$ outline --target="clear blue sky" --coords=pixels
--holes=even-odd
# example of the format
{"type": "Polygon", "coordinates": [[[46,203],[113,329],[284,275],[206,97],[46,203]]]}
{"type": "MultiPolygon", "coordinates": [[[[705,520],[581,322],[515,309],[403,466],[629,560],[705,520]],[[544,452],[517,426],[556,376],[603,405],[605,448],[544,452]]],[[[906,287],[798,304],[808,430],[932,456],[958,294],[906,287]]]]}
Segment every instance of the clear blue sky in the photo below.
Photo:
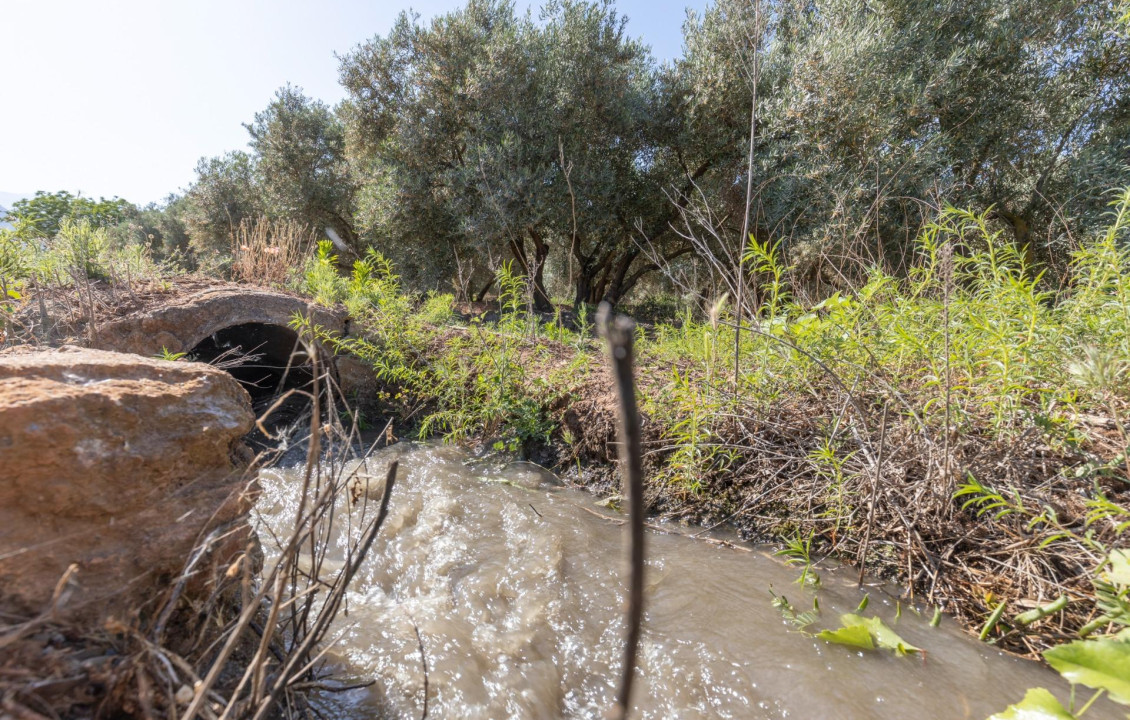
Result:
{"type": "MultiPolygon", "coordinates": [[[[5,0],[0,6],[0,194],[66,190],[92,196],[119,196],[140,204],[158,200],[190,183],[197,159],[246,146],[245,123],[269,102],[275,90],[289,81],[332,105],[342,98],[336,55],[377,34],[385,34],[400,10],[412,8],[426,19],[464,4],[458,0],[372,1],[226,0],[5,0]]],[[[630,18],[629,32],[651,46],[661,61],[681,55],[681,30],[687,6],[701,11],[707,0],[620,0],[618,10],[630,18]]],[[[532,5],[529,1],[517,0],[520,11],[532,5]]]]}

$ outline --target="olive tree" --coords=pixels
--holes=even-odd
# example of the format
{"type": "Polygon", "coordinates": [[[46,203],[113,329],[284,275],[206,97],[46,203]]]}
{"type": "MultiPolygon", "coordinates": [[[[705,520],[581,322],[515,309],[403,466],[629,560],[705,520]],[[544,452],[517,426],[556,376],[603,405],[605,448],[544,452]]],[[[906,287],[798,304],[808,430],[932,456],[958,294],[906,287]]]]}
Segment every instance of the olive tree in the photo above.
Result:
{"type": "Polygon", "coordinates": [[[245,219],[257,217],[264,212],[256,178],[255,160],[245,152],[235,151],[219,157],[201,159],[196,167],[197,181],[185,192],[184,221],[188,229],[190,246],[198,253],[229,253],[234,232],[245,219]]]}
{"type": "Polygon", "coordinates": [[[782,239],[792,259],[804,272],[836,276],[877,263],[895,271],[904,264],[920,226],[944,203],[994,211],[994,217],[1020,244],[1033,246],[1047,260],[1068,224],[1083,230],[1098,219],[1094,193],[1126,181],[1124,164],[1130,91],[1126,44],[1112,42],[1116,12],[1114,0],[973,0],[961,3],[937,3],[930,0],[764,0],[763,26],[754,33],[747,0],[720,0],[686,25],[687,56],[679,62],[680,79],[688,86],[687,122],[699,139],[702,157],[720,156],[701,181],[696,218],[708,217],[728,226],[732,238],[745,199],[738,190],[752,171],[754,235],[782,239]],[[749,36],[759,36],[759,118],[753,163],[746,164],[750,83],[749,36]]]}
{"type": "Polygon", "coordinates": [[[350,94],[346,107],[350,154],[361,175],[360,224],[373,242],[434,283],[473,262],[482,280],[506,256],[533,280],[535,304],[548,307],[547,268],[571,287],[574,303],[617,300],[656,265],[641,255],[637,236],[642,235],[671,254],[670,207],[665,191],[680,171],[661,148],[672,117],[661,72],[644,45],[626,36],[625,21],[608,2],[549,2],[538,21],[516,15],[511,3],[473,0],[466,7],[424,25],[404,14],[387,36],[374,38],[342,59],[342,81],[350,94]]]}
{"type": "Polygon", "coordinates": [[[255,115],[253,122],[245,126],[251,136],[250,145],[255,157],[254,167],[260,198],[268,215],[307,223],[320,230],[330,227],[349,243],[355,239],[353,224],[353,203],[356,190],[345,160],[345,130],[332,110],[322,102],[308,98],[297,88],[288,85],[279,90],[267,108],[255,115]]]}

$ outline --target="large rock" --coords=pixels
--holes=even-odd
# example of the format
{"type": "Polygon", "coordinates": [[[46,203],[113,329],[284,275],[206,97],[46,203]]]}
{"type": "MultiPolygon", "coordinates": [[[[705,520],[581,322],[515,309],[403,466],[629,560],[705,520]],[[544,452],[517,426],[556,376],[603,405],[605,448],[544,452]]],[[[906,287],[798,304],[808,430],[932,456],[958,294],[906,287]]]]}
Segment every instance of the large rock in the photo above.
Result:
{"type": "Polygon", "coordinates": [[[249,505],[242,469],[247,459],[240,439],[254,426],[248,395],[230,375],[206,365],[161,360],[119,353],[66,347],[59,350],[0,356],[0,610],[24,614],[42,612],[61,576],[73,562],[79,567],[71,582],[79,587],[63,609],[66,615],[87,618],[124,617],[160,600],[156,591],[180,571],[198,541],[216,527],[241,525],[249,505]]]}

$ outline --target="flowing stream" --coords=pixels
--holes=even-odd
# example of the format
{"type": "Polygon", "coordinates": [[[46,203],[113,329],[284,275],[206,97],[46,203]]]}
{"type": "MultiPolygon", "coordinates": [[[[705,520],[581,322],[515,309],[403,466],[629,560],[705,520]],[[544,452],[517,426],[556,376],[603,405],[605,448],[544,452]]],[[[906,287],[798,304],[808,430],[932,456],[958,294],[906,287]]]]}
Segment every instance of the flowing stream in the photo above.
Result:
{"type": "MultiPolygon", "coordinates": [[[[370,688],[327,696],[328,712],[338,718],[420,718],[425,684],[419,644],[426,656],[429,718],[601,718],[611,703],[619,671],[624,631],[621,615],[625,589],[621,529],[614,512],[598,507],[592,495],[563,487],[552,474],[524,462],[488,469],[453,447],[402,443],[377,453],[367,461],[370,499],[378,501],[389,461],[399,458],[400,469],[386,522],[348,597],[348,610],[335,621],[342,637],[331,653],[340,680],[376,680],[370,688]]],[[[865,615],[879,615],[909,642],[927,651],[922,658],[836,646],[794,630],[771,603],[770,586],[803,610],[812,608],[812,594],[795,584],[799,572],[757,546],[735,549],[686,537],[687,530],[673,527],[671,533],[648,532],[647,604],[632,718],[984,718],[1021,699],[1026,688],[1044,685],[1066,701],[1066,683],[1048,668],[1004,655],[961,632],[947,617],[938,628],[905,607],[896,622],[894,599],[874,588],[865,615]]],[[[264,525],[279,536],[286,533],[303,483],[301,468],[264,470],[258,512],[264,525]]],[[[813,629],[835,626],[841,613],[854,611],[862,597],[851,571],[821,566],[820,619],[813,629]]],[[[337,528],[338,567],[353,523],[343,513],[337,528]]],[[[1116,717],[1108,708],[1095,706],[1087,718],[1116,717]]]]}

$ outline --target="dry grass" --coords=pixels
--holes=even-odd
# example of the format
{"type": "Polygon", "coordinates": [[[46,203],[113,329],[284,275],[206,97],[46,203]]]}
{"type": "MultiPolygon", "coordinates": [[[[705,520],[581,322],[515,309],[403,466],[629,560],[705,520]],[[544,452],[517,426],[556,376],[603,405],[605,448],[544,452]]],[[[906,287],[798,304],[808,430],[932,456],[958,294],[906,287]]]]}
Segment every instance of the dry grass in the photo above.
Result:
{"type": "Polygon", "coordinates": [[[290,288],[299,277],[316,241],[316,233],[307,225],[294,221],[274,221],[261,217],[255,220],[243,220],[233,237],[231,272],[233,279],[250,284],[268,287],[290,288]]]}
{"type": "MultiPolygon", "coordinates": [[[[1071,601],[1064,611],[1025,628],[1002,626],[990,636],[1000,647],[1028,657],[1071,638],[1095,616],[1093,576],[1103,556],[1064,532],[1082,535],[1091,529],[1095,542],[1110,543],[1117,537],[1114,521],[1088,524],[1087,498],[1094,492],[1093,479],[1078,479],[1066,471],[1080,463],[1082,458],[1051,447],[1035,432],[1007,439],[964,433],[951,438],[950,462],[977,477],[992,478],[1002,492],[1017,491],[1019,502],[1035,512],[1054,507],[1058,524],[1032,523],[1033,515],[1016,512],[978,514],[978,506],[962,508],[963,499],[954,499],[943,474],[946,463],[945,446],[892,407],[885,434],[881,431],[882,397],[859,397],[849,402],[846,391],[829,383],[821,392],[757,407],[736,403],[726,422],[714,426],[714,444],[734,450],[726,468],[704,475],[696,492],[654,474],[650,479],[652,510],[668,518],[710,526],[730,523],[747,540],[776,543],[792,538],[808,538],[819,555],[865,568],[869,577],[900,584],[905,598],[944,609],[975,634],[998,602],[1007,601],[1005,619],[1065,595],[1071,601]],[[846,460],[837,478],[818,456],[830,433],[841,440],[846,460]]],[[[647,447],[654,466],[661,467],[673,451],[661,425],[652,429],[647,447]]],[[[1115,477],[1100,480],[1100,488],[1113,503],[1130,506],[1130,493],[1123,481],[1115,477]]],[[[1117,438],[1097,435],[1091,451],[1109,456],[1117,455],[1117,438]]]]}

